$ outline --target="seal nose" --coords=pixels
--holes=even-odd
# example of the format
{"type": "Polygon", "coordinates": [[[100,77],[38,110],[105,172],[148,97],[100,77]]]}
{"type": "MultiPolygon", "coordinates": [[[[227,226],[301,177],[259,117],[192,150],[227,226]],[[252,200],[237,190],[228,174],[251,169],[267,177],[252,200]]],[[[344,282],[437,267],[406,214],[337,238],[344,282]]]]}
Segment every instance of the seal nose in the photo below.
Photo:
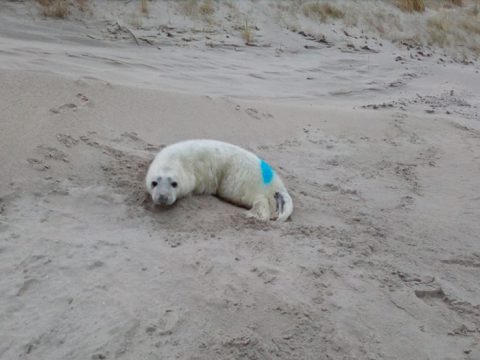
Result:
{"type": "Polygon", "coordinates": [[[158,200],[158,202],[162,204],[166,204],[168,200],[168,196],[163,195],[159,195],[158,200]]]}

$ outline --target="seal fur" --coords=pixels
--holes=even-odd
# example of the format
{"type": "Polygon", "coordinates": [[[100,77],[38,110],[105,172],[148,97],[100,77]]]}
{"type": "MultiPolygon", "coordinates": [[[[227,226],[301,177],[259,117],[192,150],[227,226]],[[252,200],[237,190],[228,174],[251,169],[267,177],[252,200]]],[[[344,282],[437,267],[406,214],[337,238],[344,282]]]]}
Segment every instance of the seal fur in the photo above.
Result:
{"type": "Polygon", "coordinates": [[[275,220],[284,221],[288,219],[293,210],[293,202],[277,172],[267,163],[254,154],[236,145],[214,140],[189,140],[170,145],[161,150],[155,157],[148,170],[146,178],[146,186],[155,204],[171,206],[177,200],[190,194],[207,194],[216,195],[229,202],[250,209],[249,215],[262,220],[275,220]]]}

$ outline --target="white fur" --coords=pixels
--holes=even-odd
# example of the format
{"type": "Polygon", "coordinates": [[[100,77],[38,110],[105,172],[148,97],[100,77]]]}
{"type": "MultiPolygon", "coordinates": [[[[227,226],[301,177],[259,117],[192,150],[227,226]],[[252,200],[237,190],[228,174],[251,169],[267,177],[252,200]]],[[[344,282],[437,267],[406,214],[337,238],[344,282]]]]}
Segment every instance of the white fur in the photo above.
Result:
{"type": "Polygon", "coordinates": [[[265,184],[263,180],[260,159],[252,153],[235,145],[213,140],[189,140],[170,145],[159,152],[151,164],[146,177],[146,186],[154,202],[158,204],[171,205],[178,199],[191,193],[198,194],[211,194],[216,195],[232,203],[251,209],[249,214],[263,220],[274,219],[285,221],[293,211],[293,204],[291,198],[277,173],[275,171],[271,183],[265,184]],[[279,196],[284,205],[280,207],[275,199],[279,196]],[[152,182],[157,183],[153,187],[152,182]]]}

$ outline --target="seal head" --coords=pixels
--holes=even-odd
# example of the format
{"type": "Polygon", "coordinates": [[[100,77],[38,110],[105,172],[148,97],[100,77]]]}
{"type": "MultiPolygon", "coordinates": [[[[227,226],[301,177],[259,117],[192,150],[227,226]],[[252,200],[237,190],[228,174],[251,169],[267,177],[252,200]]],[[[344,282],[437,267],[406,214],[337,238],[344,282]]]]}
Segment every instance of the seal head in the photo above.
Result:
{"type": "Polygon", "coordinates": [[[155,205],[169,206],[175,203],[179,186],[178,180],[176,176],[166,171],[149,177],[147,181],[147,188],[150,194],[155,205]]]}

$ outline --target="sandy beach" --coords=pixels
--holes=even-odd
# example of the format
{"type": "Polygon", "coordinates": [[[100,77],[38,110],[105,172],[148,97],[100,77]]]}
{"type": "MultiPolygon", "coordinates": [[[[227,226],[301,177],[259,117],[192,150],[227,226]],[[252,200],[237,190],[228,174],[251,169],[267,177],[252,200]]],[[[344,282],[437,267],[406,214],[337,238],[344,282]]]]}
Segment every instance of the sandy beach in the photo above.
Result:
{"type": "Polygon", "coordinates": [[[475,1],[464,1],[463,7],[428,5],[423,13],[407,13],[388,1],[340,1],[321,18],[306,1],[147,1],[143,12],[140,2],[71,1],[63,18],[52,17],[41,1],[3,1],[0,10],[0,359],[73,359],[189,359],[196,360],[253,359],[423,359],[480,360],[480,63],[480,31],[475,33],[475,1]],[[197,138],[212,138],[238,144],[267,160],[283,178],[296,206],[289,222],[259,222],[245,216],[245,210],[211,196],[191,196],[168,209],[155,208],[145,191],[144,176],[152,157],[168,143],[197,138]],[[452,24],[465,24],[438,40],[439,33],[429,31],[442,16],[452,24]]]}

